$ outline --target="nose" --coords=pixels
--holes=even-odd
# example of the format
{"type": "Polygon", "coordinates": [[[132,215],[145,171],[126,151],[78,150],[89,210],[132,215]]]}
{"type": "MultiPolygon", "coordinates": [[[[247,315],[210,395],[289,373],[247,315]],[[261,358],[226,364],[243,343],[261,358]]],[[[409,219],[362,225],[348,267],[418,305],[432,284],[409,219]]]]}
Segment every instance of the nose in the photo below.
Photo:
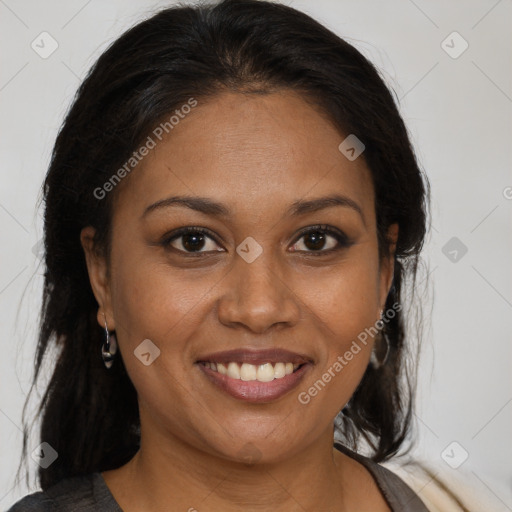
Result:
{"type": "Polygon", "coordinates": [[[264,251],[254,262],[248,263],[241,258],[237,256],[233,267],[224,281],[222,294],[218,302],[218,311],[219,321],[226,326],[242,326],[254,333],[262,334],[274,326],[278,325],[291,327],[297,323],[300,319],[299,297],[294,293],[292,285],[275,262],[271,261],[271,255],[264,251]]]}

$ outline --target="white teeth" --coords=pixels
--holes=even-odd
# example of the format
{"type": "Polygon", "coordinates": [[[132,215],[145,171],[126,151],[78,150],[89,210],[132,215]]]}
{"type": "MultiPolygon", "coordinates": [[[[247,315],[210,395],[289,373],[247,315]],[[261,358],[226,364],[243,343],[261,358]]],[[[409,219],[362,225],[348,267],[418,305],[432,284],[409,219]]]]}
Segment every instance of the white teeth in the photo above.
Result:
{"type": "Polygon", "coordinates": [[[240,373],[240,369],[239,365],[235,362],[230,362],[228,365],[227,372],[227,376],[235,379],[239,379],[241,378],[240,373]]]}
{"type": "Polygon", "coordinates": [[[276,363],[274,367],[274,374],[275,378],[281,378],[285,376],[286,374],[286,370],[285,363],[278,362],[280,363],[276,363]]]}
{"type": "Polygon", "coordinates": [[[240,365],[234,361],[226,365],[222,363],[204,362],[205,366],[231,378],[246,381],[252,381],[269,382],[275,379],[282,378],[290,374],[301,365],[297,364],[280,362],[274,364],[266,363],[259,365],[254,365],[247,363],[240,365]]]}
{"type": "Polygon", "coordinates": [[[257,374],[257,369],[254,365],[245,363],[243,363],[240,369],[240,379],[244,381],[251,381],[256,380],[257,374]]]}
{"type": "Polygon", "coordinates": [[[271,363],[266,363],[262,365],[258,365],[256,379],[261,382],[268,382],[274,380],[275,376],[275,372],[273,367],[271,363]]]}

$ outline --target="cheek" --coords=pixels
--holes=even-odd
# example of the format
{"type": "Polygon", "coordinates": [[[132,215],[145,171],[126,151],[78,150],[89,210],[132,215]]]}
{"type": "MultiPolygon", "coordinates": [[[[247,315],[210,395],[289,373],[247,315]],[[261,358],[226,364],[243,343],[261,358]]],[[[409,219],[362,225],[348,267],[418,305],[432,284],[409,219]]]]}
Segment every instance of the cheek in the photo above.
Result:
{"type": "MultiPolygon", "coordinates": [[[[378,318],[379,297],[378,288],[378,269],[370,256],[352,263],[341,271],[334,272],[329,278],[324,278],[313,287],[313,281],[306,280],[302,286],[309,286],[309,306],[312,310],[317,333],[324,341],[319,352],[320,360],[313,376],[302,390],[305,394],[301,398],[303,403],[316,401],[316,405],[311,404],[318,415],[326,414],[333,418],[349,400],[363,376],[368,364],[374,338],[368,332],[375,334],[372,328],[378,318]],[[315,293],[310,293],[313,288],[315,293]]],[[[304,287],[303,295],[308,293],[304,287]]]]}
{"type": "Polygon", "coordinates": [[[304,283],[304,294],[309,293],[306,291],[309,287],[310,305],[320,323],[325,325],[331,333],[338,341],[338,348],[342,349],[347,339],[355,337],[368,326],[373,325],[378,318],[379,300],[379,289],[378,268],[370,254],[365,257],[355,259],[351,264],[341,268],[334,269],[330,274],[323,277],[319,282],[316,278],[312,281],[308,280],[304,283]],[[314,294],[310,290],[315,290],[314,294]]]}
{"type": "MultiPolygon", "coordinates": [[[[201,277],[195,271],[174,270],[167,264],[160,262],[156,263],[145,255],[138,258],[135,252],[126,251],[124,256],[120,258],[112,275],[112,300],[121,352],[128,355],[127,368],[133,365],[133,352],[144,340],[149,339],[160,351],[160,363],[165,361],[165,366],[174,372],[181,372],[190,361],[192,348],[188,342],[193,332],[204,319],[211,297],[209,290],[214,290],[215,284],[221,277],[218,273],[203,273],[201,277]]],[[[138,360],[134,365],[138,369],[138,360]]]]}
{"type": "Polygon", "coordinates": [[[192,270],[174,269],[164,261],[156,262],[146,254],[138,255],[130,250],[119,260],[113,276],[113,300],[116,311],[116,318],[136,329],[139,333],[144,334],[141,330],[155,331],[169,330],[184,317],[192,312],[201,303],[201,299],[214,284],[214,280],[205,273],[202,277],[192,270]]]}
{"type": "MultiPolygon", "coordinates": [[[[191,348],[189,341],[193,330],[197,328],[200,317],[204,317],[202,306],[206,302],[205,291],[212,287],[205,286],[205,280],[193,279],[184,272],[172,272],[169,266],[148,262],[149,258],[136,258],[135,254],[126,252],[124,258],[119,258],[115,271],[112,275],[113,292],[112,299],[116,323],[116,331],[122,358],[128,374],[136,389],[141,403],[146,404],[154,411],[164,409],[167,422],[174,424],[175,418],[183,417],[183,409],[191,407],[189,394],[183,385],[185,373],[190,371],[191,348]],[[150,365],[146,365],[142,355],[149,352],[150,365]]],[[[178,421],[174,428],[181,428],[178,421]]]]}

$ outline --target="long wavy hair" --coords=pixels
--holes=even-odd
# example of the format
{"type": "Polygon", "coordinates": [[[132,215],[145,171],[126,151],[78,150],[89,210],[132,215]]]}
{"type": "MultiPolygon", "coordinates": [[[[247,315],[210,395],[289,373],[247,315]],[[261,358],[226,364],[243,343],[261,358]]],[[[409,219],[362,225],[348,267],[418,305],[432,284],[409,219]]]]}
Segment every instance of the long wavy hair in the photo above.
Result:
{"type": "MultiPolygon", "coordinates": [[[[50,443],[59,456],[48,468],[37,470],[40,487],[44,490],[64,478],[117,468],[132,458],[140,447],[140,424],[136,391],[119,357],[107,372],[100,355],[105,333],[95,317],[99,306],[92,292],[79,233],[86,225],[96,228],[95,249],[109,260],[111,241],[111,222],[117,189],[100,200],[94,194],[130,157],[158,124],[192,97],[200,101],[226,91],[263,94],[286,90],[296,92],[312,103],[339,129],[340,138],[353,133],[365,144],[364,158],[373,180],[380,257],[388,254],[390,243],[385,234],[392,222],[400,226],[394,261],[394,281],[385,305],[386,310],[401,302],[406,285],[415,286],[420,253],[428,226],[429,183],[419,166],[395,98],[373,65],[353,46],[305,14],[287,6],[260,0],[224,0],[219,3],[171,7],[160,11],[125,32],[97,59],[79,88],[59,132],[43,187],[45,268],[41,315],[34,376],[23,412],[23,462],[26,458],[29,432],[26,421],[27,404],[40,375],[45,354],[54,350],[51,378],[36,410],[41,420],[40,441],[50,443]]],[[[335,422],[336,435],[355,450],[367,441],[373,460],[382,462],[397,454],[408,442],[412,418],[415,374],[406,337],[406,307],[384,324],[390,347],[387,363],[378,370],[369,365],[357,389],[335,422]]]]}

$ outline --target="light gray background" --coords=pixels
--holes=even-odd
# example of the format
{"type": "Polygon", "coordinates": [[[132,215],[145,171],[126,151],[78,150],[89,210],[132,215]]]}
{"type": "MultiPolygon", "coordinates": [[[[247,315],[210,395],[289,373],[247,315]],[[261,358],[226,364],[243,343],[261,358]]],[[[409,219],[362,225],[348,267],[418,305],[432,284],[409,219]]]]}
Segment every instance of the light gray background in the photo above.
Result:
{"type": "MultiPolygon", "coordinates": [[[[420,162],[431,180],[433,228],[425,249],[425,268],[419,280],[430,274],[424,309],[429,328],[423,341],[416,422],[419,439],[415,457],[428,461],[442,473],[462,477],[467,484],[487,498],[490,510],[512,510],[512,441],[511,331],[512,307],[512,172],[512,87],[511,0],[432,1],[396,0],[385,2],[345,0],[286,1],[308,13],[351,42],[378,66],[388,84],[395,89],[420,162]],[[450,57],[440,44],[455,30],[469,43],[468,49],[457,58],[450,57]],[[449,455],[457,460],[466,450],[470,457],[457,469],[450,468],[440,455],[452,441],[459,443],[449,455]],[[468,248],[454,263],[442,251],[453,236],[468,248]]],[[[104,48],[128,27],[170,2],[75,0],[66,2],[0,0],[0,39],[2,47],[0,74],[1,127],[0,250],[0,330],[2,347],[0,417],[1,449],[0,506],[3,510],[21,496],[36,489],[13,485],[21,448],[21,411],[31,378],[43,271],[34,247],[42,235],[41,213],[34,210],[56,133],[79,82],[104,48]],[[48,31],[60,46],[51,56],[44,60],[30,46],[42,31],[48,31]]],[[[448,42],[457,52],[461,41],[448,42]]],[[[36,463],[30,460],[30,466],[35,475],[36,463]]]]}

